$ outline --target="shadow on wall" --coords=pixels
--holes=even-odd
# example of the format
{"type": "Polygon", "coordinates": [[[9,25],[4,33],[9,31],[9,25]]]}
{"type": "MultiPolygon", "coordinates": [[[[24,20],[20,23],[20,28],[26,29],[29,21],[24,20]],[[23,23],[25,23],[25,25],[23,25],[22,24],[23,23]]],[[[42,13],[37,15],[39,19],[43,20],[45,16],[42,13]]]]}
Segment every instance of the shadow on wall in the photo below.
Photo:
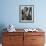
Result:
{"type": "Polygon", "coordinates": [[[0,24],[0,43],[2,43],[2,40],[3,32],[7,31],[3,29],[7,27],[3,24],[0,24]]]}

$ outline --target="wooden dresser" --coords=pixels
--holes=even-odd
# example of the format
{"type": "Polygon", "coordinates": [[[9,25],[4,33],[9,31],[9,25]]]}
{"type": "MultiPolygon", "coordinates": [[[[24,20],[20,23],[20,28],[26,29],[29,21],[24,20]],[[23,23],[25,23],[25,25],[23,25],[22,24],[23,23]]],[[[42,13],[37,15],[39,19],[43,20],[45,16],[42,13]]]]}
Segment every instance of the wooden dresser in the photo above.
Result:
{"type": "Polygon", "coordinates": [[[3,32],[3,40],[2,45],[5,46],[44,46],[44,40],[45,42],[44,38],[45,39],[44,35],[45,37],[44,33],[45,34],[44,32],[3,32]]]}

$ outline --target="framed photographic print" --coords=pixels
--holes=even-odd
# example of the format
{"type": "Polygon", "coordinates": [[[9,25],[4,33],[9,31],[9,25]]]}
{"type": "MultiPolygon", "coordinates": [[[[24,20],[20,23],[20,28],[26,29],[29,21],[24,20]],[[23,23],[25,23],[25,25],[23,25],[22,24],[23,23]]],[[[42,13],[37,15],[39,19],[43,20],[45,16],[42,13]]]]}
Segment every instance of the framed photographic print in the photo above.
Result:
{"type": "Polygon", "coordinates": [[[19,21],[22,22],[26,23],[33,22],[34,22],[34,5],[20,5],[19,8],[19,21]]]}

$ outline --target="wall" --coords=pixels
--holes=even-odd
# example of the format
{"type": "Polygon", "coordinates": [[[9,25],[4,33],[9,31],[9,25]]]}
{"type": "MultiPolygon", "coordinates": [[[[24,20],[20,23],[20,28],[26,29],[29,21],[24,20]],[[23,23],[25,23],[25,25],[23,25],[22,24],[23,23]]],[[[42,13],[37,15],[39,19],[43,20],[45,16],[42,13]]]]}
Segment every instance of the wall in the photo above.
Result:
{"type": "Polygon", "coordinates": [[[1,9],[0,22],[0,26],[2,24],[6,26],[10,24],[12,24],[17,28],[25,28],[34,27],[38,27],[39,25],[46,28],[46,21],[45,23],[46,17],[46,12],[45,14],[46,10],[46,4],[45,6],[46,2],[46,1],[42,0],[43,1],[39,0],[27,0],[29,1],[25,0],[1,0],[1,9]],[[34,5],[34,23],[20,23],[19,20],[19,5],[34,5]]]}

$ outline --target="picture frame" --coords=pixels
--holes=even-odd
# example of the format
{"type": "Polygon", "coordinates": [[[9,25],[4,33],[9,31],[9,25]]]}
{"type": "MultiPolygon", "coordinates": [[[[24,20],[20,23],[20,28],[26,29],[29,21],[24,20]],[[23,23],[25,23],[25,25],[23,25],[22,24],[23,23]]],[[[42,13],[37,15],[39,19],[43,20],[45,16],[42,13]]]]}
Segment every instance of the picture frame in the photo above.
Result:
{"type": "Polygon", "coordinates": [[[19,5],[19,22],[26,23],[30,23],[34,22],[34,5],[19,5]]]}

